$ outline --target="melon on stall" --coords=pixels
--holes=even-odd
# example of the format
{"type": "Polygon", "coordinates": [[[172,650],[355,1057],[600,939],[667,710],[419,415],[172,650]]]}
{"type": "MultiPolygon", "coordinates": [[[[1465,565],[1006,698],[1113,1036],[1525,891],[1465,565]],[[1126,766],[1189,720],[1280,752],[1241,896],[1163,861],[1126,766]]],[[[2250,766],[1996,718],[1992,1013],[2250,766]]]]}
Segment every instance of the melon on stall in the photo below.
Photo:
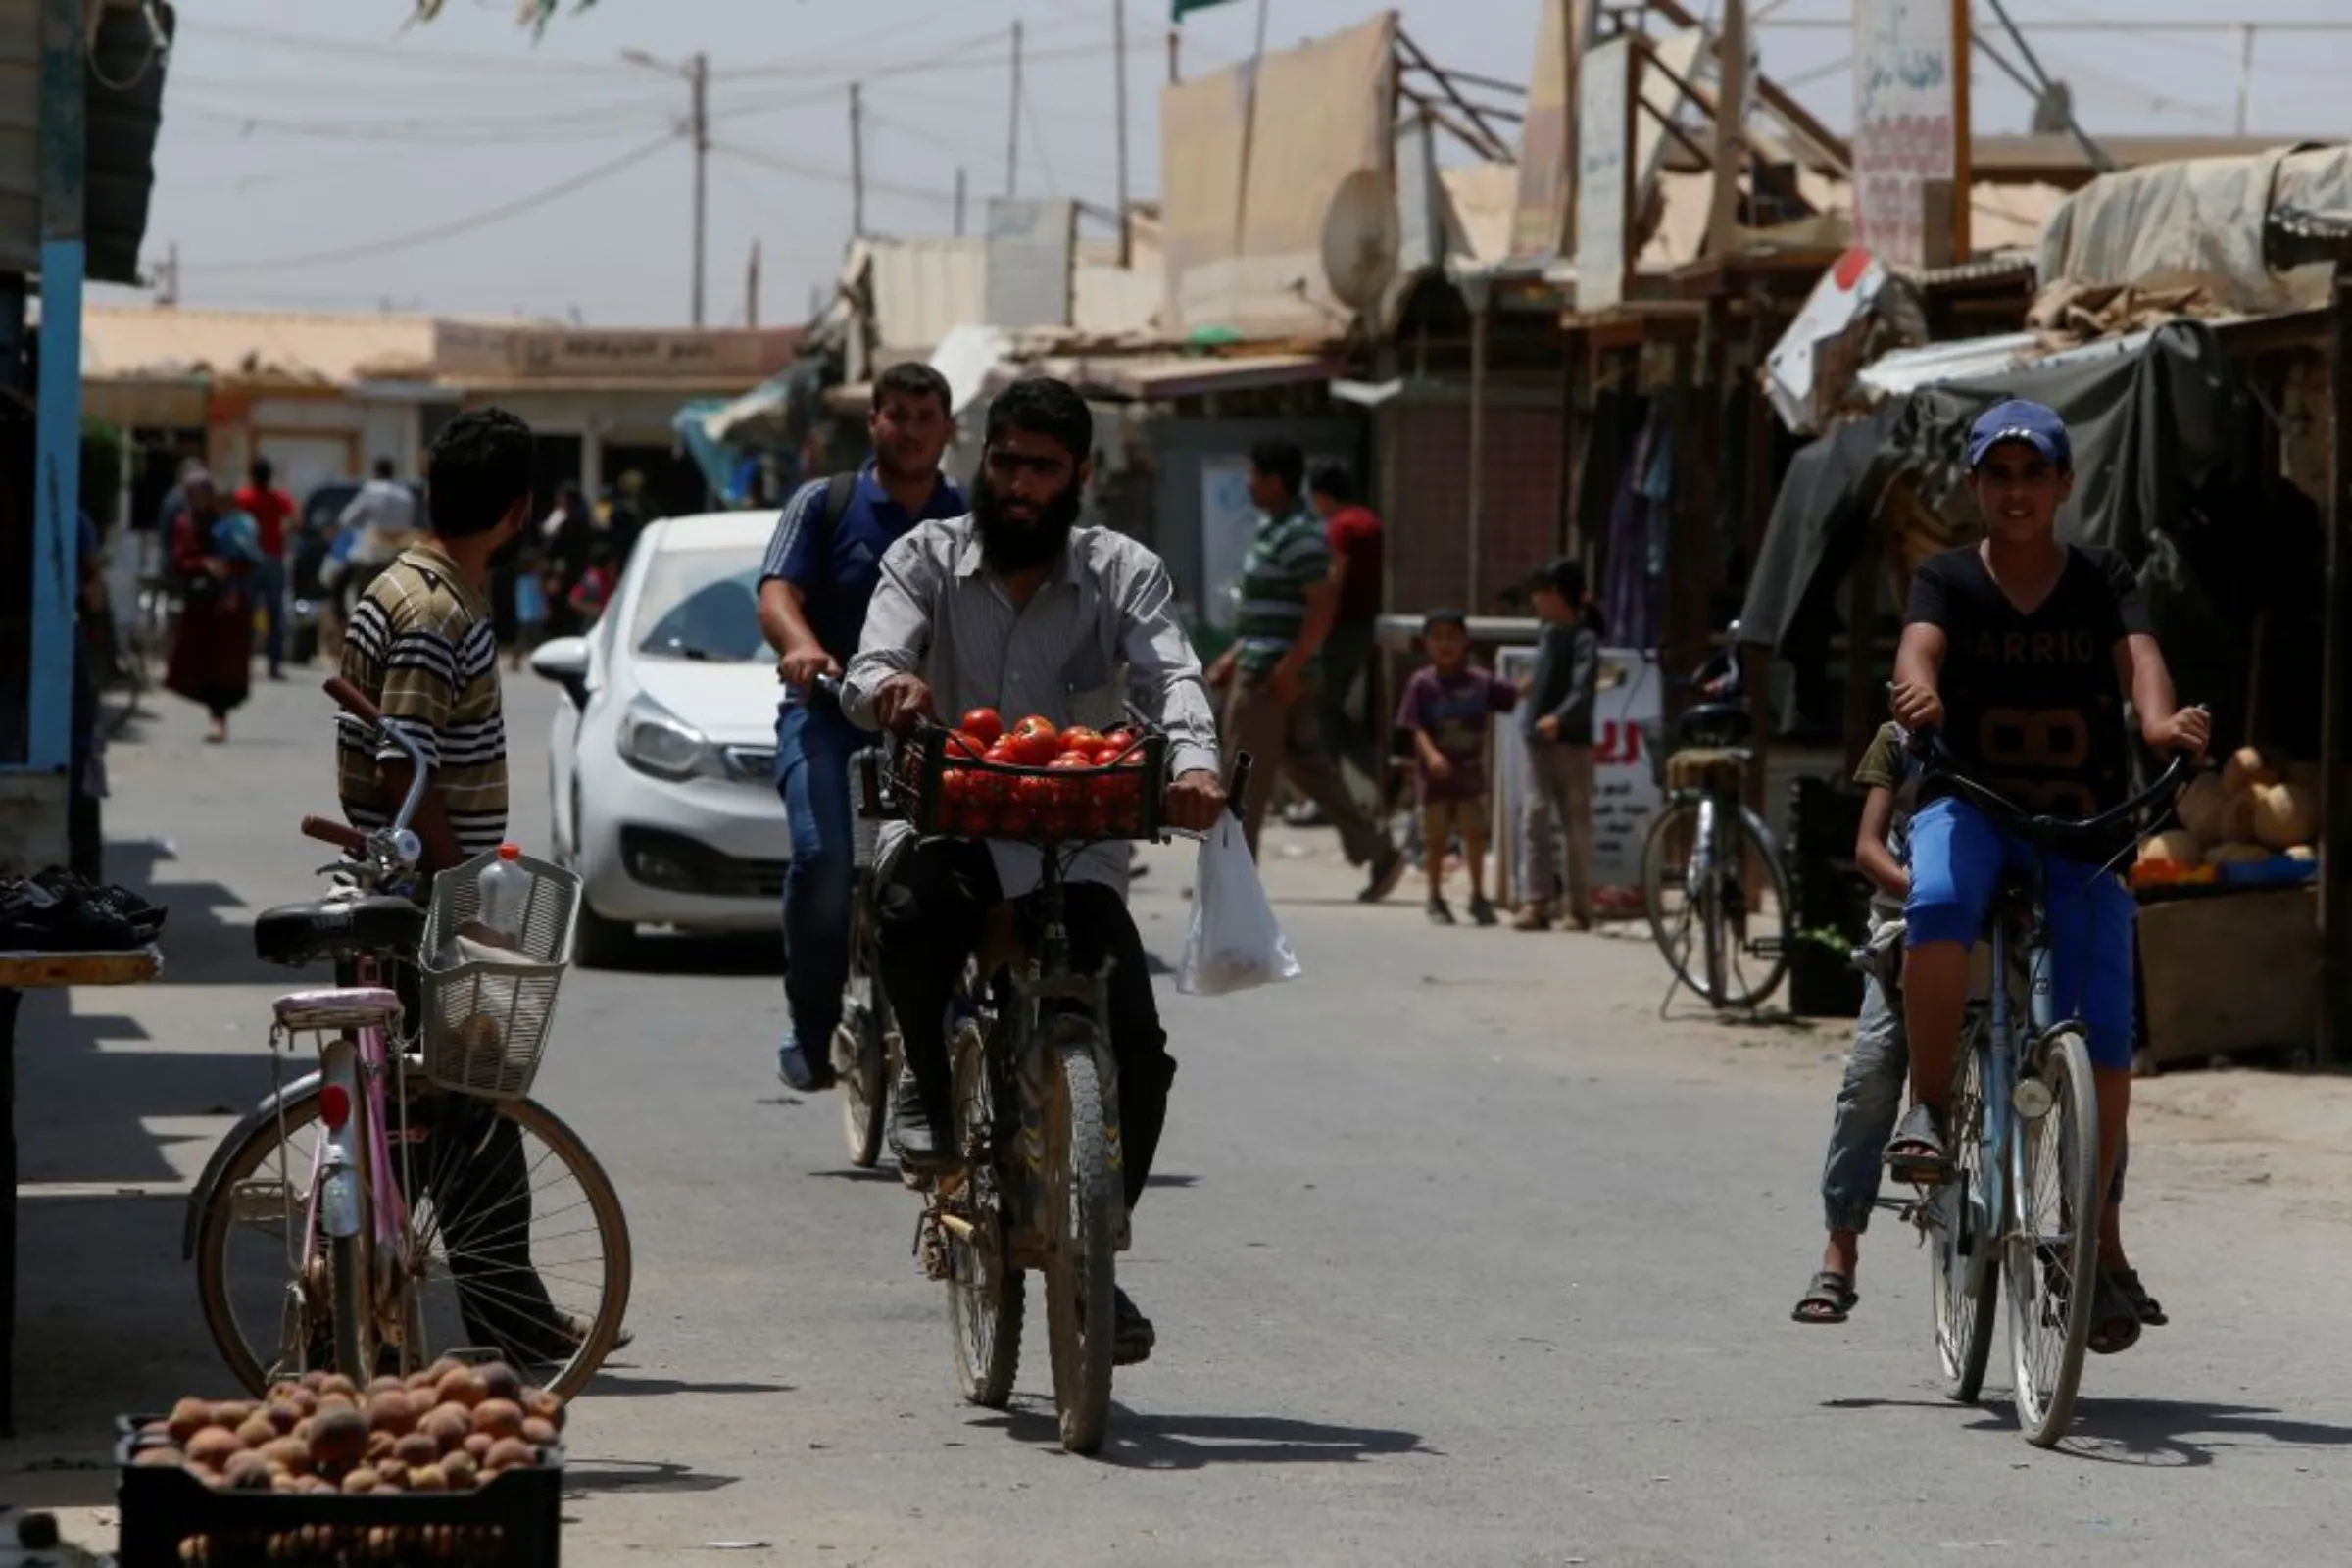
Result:
{"type": "Polygon", "coordinates": [[[2211,865],[2249,864],[2266,862],[2272,858],[2272,852],[2257,844],[2232,842],[2217,846],[2205,853],[2205,863],[2211,865]]]}
{"type": "Polygon", "coordinates": [[[2315,847],[2309,844],[2301,844],[2290,847],[2285,853],[2288,858],[2303,862],[2314,862],[2317,858],[2315,847]]]}
{"type": "Polygon", "coordinates": [[[2278,852],[2312,840],[2317,823],[2317,798],[2311,791],[2289,784],[2256,785],[2251,791],[2253,839],[2278,852]]]}
{"type": "Polygon", "coordinates": [[[2227,836],[2223,829],[2230,798],[2218,774],[2207,772],[2197,776],[2180,796],[2177,809],[2183,828],[2206,845],[2224,842],[2227,836]]]}
{"type": "Polygon", "coordinates": [[[2247,746],[2239,749],[2231,755],[2225,766],[2222,777],[2225,790],[2233,796],[2257,784],[2276,784],[2278,780],[2278,772],[2272,767],[2258,748],[2247,746]]]}
{"type": "Polygon", "coordinates": [[[2182,829],[2175,829],[2151,837],[2141,845],[2137,857],[2137,864],[2184,868],[2196,867],[2204,862],[2204,849],[2194,834],[2182,829]]]}

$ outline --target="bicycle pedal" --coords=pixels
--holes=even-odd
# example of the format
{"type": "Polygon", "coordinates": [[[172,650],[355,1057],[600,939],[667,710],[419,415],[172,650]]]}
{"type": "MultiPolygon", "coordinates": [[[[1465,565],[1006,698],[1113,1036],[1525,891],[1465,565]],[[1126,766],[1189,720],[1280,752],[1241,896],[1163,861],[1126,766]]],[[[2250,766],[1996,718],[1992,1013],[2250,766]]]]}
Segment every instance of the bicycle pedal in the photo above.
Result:
{"type": "Polygon", "coordinates": [[[1746,950],[1750,956],[1762,959],[1779,959],[1784,954],[1787,945],[1781,937],[1758,937],[1747,941],[1746,950]]]}

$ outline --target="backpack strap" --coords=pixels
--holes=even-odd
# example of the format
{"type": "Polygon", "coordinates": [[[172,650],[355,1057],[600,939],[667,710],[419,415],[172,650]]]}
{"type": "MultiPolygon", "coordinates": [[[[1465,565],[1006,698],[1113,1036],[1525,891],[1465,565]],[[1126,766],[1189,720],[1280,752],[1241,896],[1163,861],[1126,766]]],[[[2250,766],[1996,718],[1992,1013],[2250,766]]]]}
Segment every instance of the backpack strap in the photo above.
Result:
{"type": "Polygon", "coordinates": [[[818,520],[817,546],[820,568],[818,580],[823,580],[823,568],[829,568],[833,542],[836,530],[854,496],[860,472],[853,470],[832,474],[825,483],[825,491],[818,520]]]}

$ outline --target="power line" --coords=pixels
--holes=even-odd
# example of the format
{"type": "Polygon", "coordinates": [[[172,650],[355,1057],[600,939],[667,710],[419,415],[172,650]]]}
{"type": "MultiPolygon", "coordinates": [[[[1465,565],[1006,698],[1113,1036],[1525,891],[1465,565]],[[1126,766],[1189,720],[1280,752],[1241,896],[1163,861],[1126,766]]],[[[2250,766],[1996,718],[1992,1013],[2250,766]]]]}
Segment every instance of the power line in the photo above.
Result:
{"type": "Polygon", "coordinates": [[[1060,195],[1062,186],[1053,163],[1047,140],[1038,125],[1034,97],[1024,91],[1022,98],[1022,106],[1030,138],[1034,145],[1037,158],[1045,176],[1047,194],[1060,195]]]}
{"type": "Polygon", "coordinates": [[[644,144],[626,154],[524,197],[422,230],[368,243],[306,255],[216,263],[197,263],[192,270],[204,273],[291,270],[369,259],[426,245],[515,218],[600,182],[669,148],[676,138],[666,135],[644,144]]]}
{"type": "MultiPolygon", "coordinates": [[[[626,72],[620,65],[533,55],[520,58],[473,54],[391,43],[391,39],[370,43],[289,32],[204,18],[190,18],[186,24],[201,36],[216,34],[284,50],[363,58],[374,63],[418,64],[444,69],[483,69],[512,73],[517,69],[616,77],[626,72]]],[[[394,38],[409,29],[395,29],[394,38]]]]}
{"type": "MultiPolygon", "coordinates": [[[[846,186],[852,182],[848,172],[801,162],[778,155],[726,142],[712,142],[712,152],[737,158],[758,167],[794,177],[846,186]]],[[[866,183],[868,192],[898,196],[906,199],[951,205],[955,200],[952,192],[870,179],[866,183]]]]}
{"type": "Polygon", "coordinates": [[[665,93],[564,111],[497,114],[374,118],[302,118],[257,115],[236,108],[207,103],[172,103],[170,113],[233,125],[246,133],[287,133],[306,139],[476,144],[490,138],[511,141],[572,139],[610,127],[616,119],[668,110],[674,101],[665,93]]]}

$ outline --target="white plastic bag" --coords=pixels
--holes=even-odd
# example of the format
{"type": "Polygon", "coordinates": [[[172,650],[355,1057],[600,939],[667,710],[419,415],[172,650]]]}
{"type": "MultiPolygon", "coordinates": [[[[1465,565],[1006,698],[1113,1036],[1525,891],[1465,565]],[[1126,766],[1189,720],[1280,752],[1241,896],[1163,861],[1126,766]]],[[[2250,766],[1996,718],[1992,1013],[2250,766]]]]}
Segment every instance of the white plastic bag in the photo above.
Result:
{"type": "Polygon", "coordinates": [[[1204,840],[1199,856],[1190,927],[1177,978],[1178,991],[1187,994],[1218,996],[1296,979],[1302,971],[1271,909],[1238,820],[1228,811],[1204,840]]]}

